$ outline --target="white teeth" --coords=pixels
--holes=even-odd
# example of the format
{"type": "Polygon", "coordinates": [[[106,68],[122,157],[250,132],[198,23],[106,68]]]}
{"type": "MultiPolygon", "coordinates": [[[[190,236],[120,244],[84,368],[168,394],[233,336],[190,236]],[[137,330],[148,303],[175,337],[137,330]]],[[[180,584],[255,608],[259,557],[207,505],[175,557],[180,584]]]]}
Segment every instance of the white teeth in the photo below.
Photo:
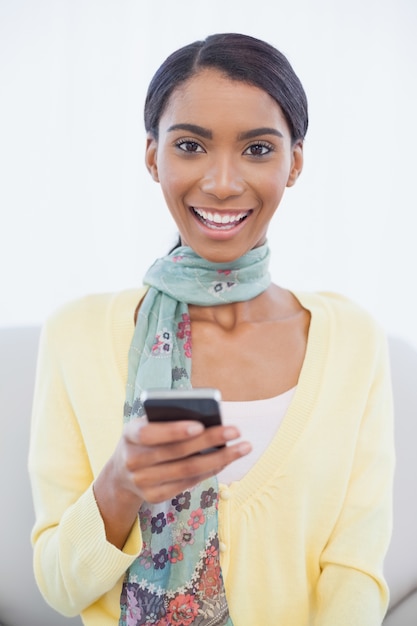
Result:
{"type": "Polygon", "coordinates": [[[224,214],[208,212],[204,210],[193,207],[194,212],[200,216],[203,220],[217,224],[221,224],[226,225],[236,223],[240,221],[249,214],[246,212],[242,212],[235,214],[224,214]]]}

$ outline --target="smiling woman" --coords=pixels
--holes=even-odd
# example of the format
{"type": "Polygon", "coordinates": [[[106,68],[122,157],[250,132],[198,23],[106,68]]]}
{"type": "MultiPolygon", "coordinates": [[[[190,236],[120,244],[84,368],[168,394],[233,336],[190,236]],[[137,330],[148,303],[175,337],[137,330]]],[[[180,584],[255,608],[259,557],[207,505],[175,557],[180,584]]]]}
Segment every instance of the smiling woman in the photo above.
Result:
{"type": "Polygon", "coordinates": [[[366,312],[338,294],[295,293],[270,282],[268,228],[287,187],[295,184],[303,166],[303,142],[308,123],[306,98],[300,82],[285,57],[268,43],[240,34],[220,34],[181,48],[166,59],[151,82],[145,104],[146,166],[161,189],[179,231],[180,243],[169,255],[156,260],[144,277],[144,287],[116,294],[92,296],[66,306],[46,323],[43,333],[33,414],[30,467],[37,520],[32,534],[36,580],[49,603],[65,615],[81,614],[86,626],[144,625],[211,626],[219,625],[376,626],[382,622],[389,598],[382,567],[390,536],[393,457],[391,394],[385,336],[366,312]],[[215,388],[221,392],[223,424],[204,429],[202,420],[147,422],[141,392],[154,388],[197,388],[215,388]]]}

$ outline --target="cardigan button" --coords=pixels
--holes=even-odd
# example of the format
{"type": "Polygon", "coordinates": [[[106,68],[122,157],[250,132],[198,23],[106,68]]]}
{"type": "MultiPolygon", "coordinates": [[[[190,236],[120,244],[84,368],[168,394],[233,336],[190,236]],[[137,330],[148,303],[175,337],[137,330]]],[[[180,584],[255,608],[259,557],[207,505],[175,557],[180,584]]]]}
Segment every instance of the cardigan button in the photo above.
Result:
{"type": "Polygon", "coordinates": [[[219,548],[220,552],[225,553],[227,549],[227,545],[223,542],[219,542],[219,548]]]}
{"type": "Polygon", "coordinates": [[[222,489],[220,492],[220,496],[222,500],[229,500],[231,496],[231,494],[229,489],[222,489]]]}

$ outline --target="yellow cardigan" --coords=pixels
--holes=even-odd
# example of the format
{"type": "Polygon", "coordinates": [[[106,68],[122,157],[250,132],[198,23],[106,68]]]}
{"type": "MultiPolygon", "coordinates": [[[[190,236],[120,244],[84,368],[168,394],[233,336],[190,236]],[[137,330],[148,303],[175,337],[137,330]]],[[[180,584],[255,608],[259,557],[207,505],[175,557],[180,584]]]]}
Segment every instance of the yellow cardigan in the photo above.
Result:
{"type": "MultiPolygon", "coordinates": [[[[219,535],[222,546],[221,562],[233,626],[380,626],[388,601],[388,591],[381,571],[391,532],[391,501],[394,458],[391,389],[385,336],[367,313],[338,294],[295,294],[303,306],[312,313],[307,350],[297,389],[289,410],[266,452],[242,480],[220,488],[219,535]]],[[[119,616],[119,599],[123,575],[141,549],[140,529],[136,524],[122,552],[106,541],[103,523],[93,496],[92,483],[114,449],[121,432],[127,370],[127,355],[133,331],[133,312],[144,290],[131,290],[116,294],[93,295],[66,306],[46,322],[42,335],[35,392],[29,463],[36,517],[32,535],[35,577],[46,600],[58,611],[69,616],[81,613],[85,626],[117,626],[119,616]]]]}

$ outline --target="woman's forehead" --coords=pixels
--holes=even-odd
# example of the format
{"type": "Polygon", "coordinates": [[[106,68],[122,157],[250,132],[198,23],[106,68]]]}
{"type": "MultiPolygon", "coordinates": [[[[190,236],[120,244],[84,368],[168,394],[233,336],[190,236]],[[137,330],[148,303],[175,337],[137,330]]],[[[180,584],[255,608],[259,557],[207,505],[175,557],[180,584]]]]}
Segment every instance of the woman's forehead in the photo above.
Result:
{"type": "Polygon", "coordinates": [[[231,118],[247,122],[251,120],[262,120],[262,125],[266,124],[281,123],[285,119],[281,109],[276,101],[265,91],[254,85],[228,77],[223,72],[213,69],[203,69],[182,83],[172,92],[164,112],[161,118],[161,125],[167,127],[173,124],[189,122],[200,123],[204,119],[231,118]]]}

